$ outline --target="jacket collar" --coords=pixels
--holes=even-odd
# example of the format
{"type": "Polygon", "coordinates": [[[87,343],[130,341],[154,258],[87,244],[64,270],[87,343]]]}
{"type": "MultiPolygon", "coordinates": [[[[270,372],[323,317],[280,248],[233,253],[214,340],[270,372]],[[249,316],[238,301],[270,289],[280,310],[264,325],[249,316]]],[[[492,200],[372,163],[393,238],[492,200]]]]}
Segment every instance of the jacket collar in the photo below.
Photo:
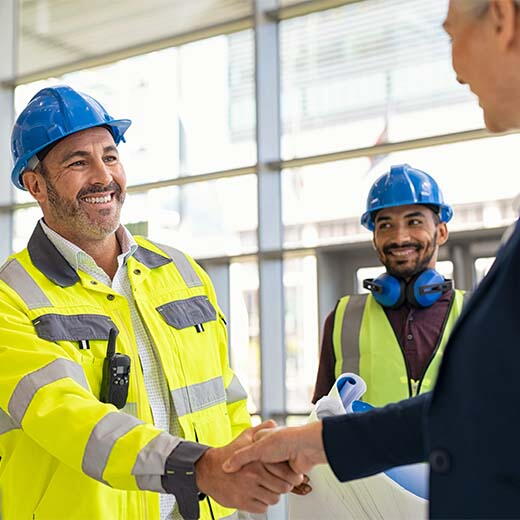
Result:
{"type": "MultiPolygon", "coordinates": [[[[77,283],[80,279],[77,273],[74,269],[65,259],[49,239],[38,222],[28,243],[27,249],[32,262],[45,276],[56,284],[62,287],[68,287],[77,283]]],[[[153,269],[172,262],[170,258],[165,257],[140,245],[133,255],[137,260],[148,268],[153,269]]]]}
{"type": "Polygon", "coordinates": [[[29,255],[33,263],[45,276],[56,284],[62,287],[68,287],[73,285],[80,280],[78,275],[72,267],[65,259],[46,235],[39,222],[38,222],[28,243],[28,248],[29,255]]]}
{"type": "Polygon", "coordinates": [[[148,268],[153,269],[172,262],[172,259],[163,256],[159,254],[140,245],[139,246],[133,256],[137,260],[148,268]]]}

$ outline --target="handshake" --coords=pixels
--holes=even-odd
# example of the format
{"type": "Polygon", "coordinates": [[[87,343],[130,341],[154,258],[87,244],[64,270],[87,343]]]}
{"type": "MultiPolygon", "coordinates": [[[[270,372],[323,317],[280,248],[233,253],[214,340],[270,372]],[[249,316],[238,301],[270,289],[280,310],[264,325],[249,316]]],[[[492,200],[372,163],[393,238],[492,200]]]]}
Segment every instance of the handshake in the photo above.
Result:
{"type": "Polygon", "coordinates": [[[196,463],[196,480],[199,490],[208,495],[224,506],[235,508],[253,513],[264,513],[268,507],[278,502],[281,494],[292,492],[303,495],[311,491],[306,474],[314,465],[327,462],[323,447],[321,421],[300,427],[277,428],[275,421],[266,421],[258,426],[246,430],[232,442],[224,447],[208,449],[196,463]]]}

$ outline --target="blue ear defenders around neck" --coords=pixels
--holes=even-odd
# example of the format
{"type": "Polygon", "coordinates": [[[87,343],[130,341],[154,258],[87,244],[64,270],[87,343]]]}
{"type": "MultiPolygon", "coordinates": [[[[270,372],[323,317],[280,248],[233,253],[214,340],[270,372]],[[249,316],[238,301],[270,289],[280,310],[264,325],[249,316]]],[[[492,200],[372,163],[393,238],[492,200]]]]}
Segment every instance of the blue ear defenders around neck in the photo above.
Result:
{"type": "Polygon", "coordinates": [[[399,308],[406,300],[411,306],[422,308],[431,306],[441,297],[443,293],[453,288],[452,280],[447,280],[434,269],[428,269],[417,274],[407,283],[403,280],[386,273],[381,275],[375,279],[368,279],[363,281],[363,287],[369,290],[373,295],[376,301],[382,306],[394,309],[399,308]]]}

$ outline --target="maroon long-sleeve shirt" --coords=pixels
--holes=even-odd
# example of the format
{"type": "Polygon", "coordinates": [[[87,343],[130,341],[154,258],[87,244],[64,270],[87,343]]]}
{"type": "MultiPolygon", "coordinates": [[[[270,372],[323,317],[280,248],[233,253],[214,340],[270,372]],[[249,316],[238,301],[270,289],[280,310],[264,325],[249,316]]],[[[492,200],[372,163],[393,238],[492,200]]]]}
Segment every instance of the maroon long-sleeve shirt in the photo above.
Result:
{"type": "MultiPolygon", "coordinates": [[[[412,379],[417,380],[421,379],[436,346],[448,315],[454,293],[450,290],[444,293],[439,300],[429,307],[425,308],[415,308],[405,304],[397,309],[384,308],[384,310],[404,354],[412,379]]],[[[327,316],[324,326],[319,365],[315,389],[312,401],[314,403],[323,396],[328,394],[336,379],[334,369],[336,360],[332,340],[333,327],[336,309],[327,316]]]]}

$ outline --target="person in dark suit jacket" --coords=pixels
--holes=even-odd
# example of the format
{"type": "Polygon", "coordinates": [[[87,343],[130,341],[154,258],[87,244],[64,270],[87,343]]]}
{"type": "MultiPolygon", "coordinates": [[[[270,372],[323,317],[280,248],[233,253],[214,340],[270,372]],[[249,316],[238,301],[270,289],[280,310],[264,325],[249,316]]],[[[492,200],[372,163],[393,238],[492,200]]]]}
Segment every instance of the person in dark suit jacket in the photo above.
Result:
{"type": "MultiPolygon", "coordinates": [[[[304,473],[316,464],[328,462],[339,480],[344,481],[367,476],[395,466],[428,460],[430,464],[430,517],[442,519],[477,518],[520,518],[520,317],[520,223],[502,247],[492,268],[465,308],[448,342],[436,385],[433,392],[365,413],[340,416],[304,426],[260,433],[252,446],[237,453],[223,465],[228,472],[254,459],[269,462],[287,459],[296,471],[304,473]]],[[[479,99],[488,129],[497,132],[520,127],[520,0],[451,0],[444,27],[452,39],[453,65],[460,83],[467,83],[479,99]]]]}

